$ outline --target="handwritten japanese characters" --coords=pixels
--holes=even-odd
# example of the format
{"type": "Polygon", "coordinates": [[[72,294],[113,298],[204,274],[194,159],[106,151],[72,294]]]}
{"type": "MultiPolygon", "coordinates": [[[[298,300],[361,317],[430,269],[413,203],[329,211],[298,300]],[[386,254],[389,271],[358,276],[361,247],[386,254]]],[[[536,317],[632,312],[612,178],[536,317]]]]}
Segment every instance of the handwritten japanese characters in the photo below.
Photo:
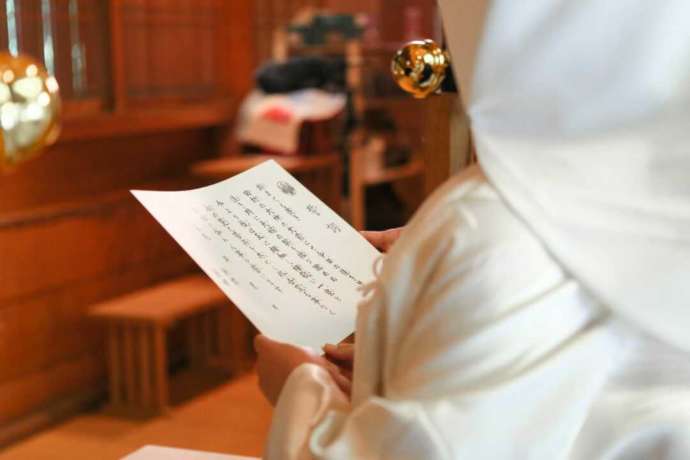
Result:
{"type": "Polygon", "coordinates": [[[215,185],[186,192],[132,192],[261,331],[273,338],[302,345],[319,346],[328,341],[338,341],[352,332],[357,303],[361,300],[361,286],[373,278],[372,265],[378,254],[357,232],[274,162],[267,162],[242,174],[215,185]]]}

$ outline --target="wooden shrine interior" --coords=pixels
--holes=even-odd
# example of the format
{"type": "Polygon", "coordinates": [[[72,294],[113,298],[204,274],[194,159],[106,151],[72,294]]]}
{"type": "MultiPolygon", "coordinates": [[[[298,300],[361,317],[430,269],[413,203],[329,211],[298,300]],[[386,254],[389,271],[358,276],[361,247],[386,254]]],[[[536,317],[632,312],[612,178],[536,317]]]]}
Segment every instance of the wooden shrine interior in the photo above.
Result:
{"type": "MultiPolygon", "coordinates": [[[[85,82],[77,84],[70,53],[68,1],[51,1],[55,42],[54,68],[65,99],[61,138],[45,154],[0,179],[0,446],[106,399],[105,332],[86,315],[92,305],[163,282],[198,272],[195,265],[128,193],[130,188],[182,189],[202,184],[198,171],[211,159],[236,157],[238,150],[232,132],[239,103],[252,86],[257,65],[272,54],[273,31],[306,5],[356,13],[368,13],[380,18],[378,43],[373,48],[392,52],[402,42],[400,18],[386,13],[405,4],[416,5],[425,12],[421,34],[433,35],[436,20],[433,0],[79,0],[79,23],[87,66],[85,82]]],[[[436,130],[431,141],[418,147],[423,151],[429,191],[448,175],[448,119],[452,101],[445,96],[411,110],[399,110],[403,129],[418,130],[414,136],[422,139],[423,129],[436,130]]],[[[20,50],[42,57],[41,22],[42,0],[21,0],[20,50]]],[[[0,2],[0,24],[6,23],[8,2],[0,2]]],[[[8,36],[0,32],[0,49],[9,48],[8,36]]],[[[248,329],[240,319],[231,328],[248,329]]],[[[415,101],[395,103],[414,108],[415,101]]],[[[234,346],[250,348],[248,340],[234,346]]],[[[249,352],[235,359],[252,359],[249,352]]]]}

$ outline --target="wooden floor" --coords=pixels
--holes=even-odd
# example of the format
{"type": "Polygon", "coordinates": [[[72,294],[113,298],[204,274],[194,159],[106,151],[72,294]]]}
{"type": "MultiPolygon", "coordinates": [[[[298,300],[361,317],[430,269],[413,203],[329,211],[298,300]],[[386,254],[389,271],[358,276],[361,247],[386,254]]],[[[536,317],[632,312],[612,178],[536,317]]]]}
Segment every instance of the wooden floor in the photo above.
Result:
{"type": "Polygon", "coordinates": [[[101,460],[118,459],[148,444],[153,444],[198,450],[260,457],[270,421],[271,409],[259,392],[255,375],[249,374],[206,392],[183,404],[174,407],[171,414],[144,421],[134,421],[96,413],[79,416],[53,428],[36,435],[0,452],[0,460],[53,460],[58,459],[81,460],[101,460]]]}

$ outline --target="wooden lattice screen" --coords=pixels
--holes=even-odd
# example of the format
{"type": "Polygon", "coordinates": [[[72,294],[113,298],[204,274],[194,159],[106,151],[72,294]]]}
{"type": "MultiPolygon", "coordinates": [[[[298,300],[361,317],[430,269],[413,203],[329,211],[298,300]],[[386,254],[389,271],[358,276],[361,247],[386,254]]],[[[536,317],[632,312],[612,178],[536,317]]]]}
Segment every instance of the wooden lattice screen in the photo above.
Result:
{"type": "Polygon", "coordinates": [[[79,113],[105,111],[121,107],[142,108],[168,103],[204,101],[224,95],[222,66],[229,50],[219,47],[219,34],[223,33],[224,0],[2,0],[0,4],[0,49],[29,54],[43,62],[46,67],[60,82],[64,100],[79,113]]]}
{"type": "Polygon", "coordinates": [[[120,3],[124,65],[128,69],[126,85],[127,97],[131,104],[139,105],[162,100],[187,101],[208,99],[217,95],[221,90],[219,86],[219,62],[216,37],[219,32],[223,16],[220,11],[222,0],[125,0],[120,3]]]}
{"type": "Polygon", "coordinates": [[[28,54],[43,62],[49,72],[55,75],[61,84],[62,95],[65,100],[97,111],[106,104],[109,97],[107,81],[108,65],[107,37],[103,33],[103,27],[106,22],[106,3],[98,0],[5,0],[0,3],[0,48],[14,53],[19,52],[28,54]]]}

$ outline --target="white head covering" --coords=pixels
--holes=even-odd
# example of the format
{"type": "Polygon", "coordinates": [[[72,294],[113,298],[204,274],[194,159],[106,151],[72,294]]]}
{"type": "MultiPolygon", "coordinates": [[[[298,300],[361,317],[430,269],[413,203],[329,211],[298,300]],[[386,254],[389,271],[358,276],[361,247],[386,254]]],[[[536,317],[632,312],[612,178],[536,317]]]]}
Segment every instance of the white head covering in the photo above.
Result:
{"type": "Polygon", "coordinates": [[[565,268],[607,306],[664,341],[690,351],[690,0],[609,0],[441,0],[448,40],[482,168],[515,212],[522,217],[565,268]]]}

